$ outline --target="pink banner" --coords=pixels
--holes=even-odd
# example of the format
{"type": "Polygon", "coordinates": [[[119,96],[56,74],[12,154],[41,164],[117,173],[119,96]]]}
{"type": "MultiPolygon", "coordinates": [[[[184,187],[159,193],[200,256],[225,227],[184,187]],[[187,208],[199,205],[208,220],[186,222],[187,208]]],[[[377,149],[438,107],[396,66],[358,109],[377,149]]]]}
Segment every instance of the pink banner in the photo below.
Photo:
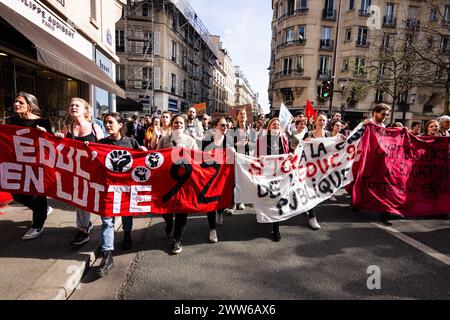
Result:
{"type": "Polygon", "coordinates": [[[390,213],[403,216],[412,217],[445,214],[450,214],[450,137],[416,137],[410,134],[407,129],[386,129],[369,123],[360,145],[362,149],[360,160],[353,168],[355,179],[352,190],[352,199],[354,207],[373,211],[390,213]]]}

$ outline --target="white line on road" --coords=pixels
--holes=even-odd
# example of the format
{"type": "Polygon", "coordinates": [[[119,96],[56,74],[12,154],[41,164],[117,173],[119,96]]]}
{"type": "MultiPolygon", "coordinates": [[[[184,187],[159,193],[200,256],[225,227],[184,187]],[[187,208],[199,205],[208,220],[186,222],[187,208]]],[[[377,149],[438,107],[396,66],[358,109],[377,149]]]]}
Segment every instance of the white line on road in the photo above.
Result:
{"type": "Polygon", "coordinates": [[[381,229],[385,231],[406,243],[421,251],[426,254],[440,261],[450,267],[450,257],[437,251],[430,247],[410,237],[391,227],[385,226],[378,223],[371,223],[381,229]]]}

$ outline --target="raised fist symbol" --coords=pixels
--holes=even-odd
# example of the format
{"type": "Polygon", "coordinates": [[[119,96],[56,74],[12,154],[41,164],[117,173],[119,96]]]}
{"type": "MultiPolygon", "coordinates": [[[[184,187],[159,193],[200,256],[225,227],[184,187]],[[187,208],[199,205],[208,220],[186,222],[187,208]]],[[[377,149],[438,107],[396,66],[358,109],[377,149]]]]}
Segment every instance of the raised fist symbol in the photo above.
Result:
{"type": "Polygon", "coordinates": [[[123,151],[117,150],[112,152],[111,152],[108,157],[110,161],[112,168],[110,167],[111,170],[115,172],[124,172],[128,170],[131,166],[132,161],[131,154],[127,151],[123,151]]]}
{"type": "Polygon", "coordinates": [[[160,155],[154,153],[149,156],[149,163],[152,168],[153,168],[157,167],[160,159],[160,155]]]}
{"type": "Polygon", "coordinates": [[[143,182],[147,181],[148,179],[148,174],[149,170],[146,168],[142,167],[138,167],[134,172],[134,176],[136,177],[138,181],[143,182]]]}
{"type": "Polygon", "coordinates": [[[160,153],[155,152],[157,153],[152,153],[146,157],[146,164],[148,168],[153,169],[157,169],[162,166],[162,165],[164,162],[164,156],[160,153]]]}

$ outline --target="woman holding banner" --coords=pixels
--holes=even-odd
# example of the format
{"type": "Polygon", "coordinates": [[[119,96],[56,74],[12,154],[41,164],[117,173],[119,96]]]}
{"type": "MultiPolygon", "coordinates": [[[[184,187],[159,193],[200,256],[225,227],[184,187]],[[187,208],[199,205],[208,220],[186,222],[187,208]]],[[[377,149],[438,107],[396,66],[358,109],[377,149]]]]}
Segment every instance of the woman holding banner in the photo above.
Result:
{"type": "MultiPolygon", "coordinates": [[[[209,153],[210,151],[222,149],[224,153],[227,148],[232,148],[233,146],[230,140],[231,139],[227,139],[228,128],[227,121],[225,117],[221,117],[214,119],[211,123],[211,132],[212,132],[210,141],[203,140],[202,150],[209,153]]],[[[207,215],[210,231],[209,236],[209,240],[212,244],[218,242],[218,239],[216,229],[216,224],[220,226],[223,224],[223,215],[224,209],[223,209],[211,212],[208,212],[207,215]]],[[[225,159],[225,157],[221,157],[221,159],[225,159]]]]}
{"type": "MultiPolygon", "coordinates": [[[[164,149],[177,147],[191,149],[198,149],[195,139],[184,133],[186,125],[186,119],[181,115],[175,115],[171,120],[171,125],[172,133],[166,136],[162,137],[158,144],[157,149],[164,149]]],[[[183,233],[187,222],[187,214],[177,213],[175,216],[175,222],[173,242],[171,250],[173,254],[179,254],[182,250],[183,233]]],[[[167,237],[172,233],[173,225],[173,214],[162,214],[163,217],[166,223],[166,227],[165,229],[167,237]]]]}
{"type": "MultiPolygon", "coordinates": [[[[331,133],[325,129],[327,124],[327,116],[323,113],[319,113],[315,119],[314,122],[315,127],[314,130],[308,132],[304,137],[304,141],[311,141],[317,138],[327,138],[331,137],[331,133]]],[[[314,212],[314,208],[307,211],[308,220],[309,226],[314,230],[318,230],[322,228],[318,223],[314,212]]]]}
{"type": "MultiPolygon", "coordinates": [[[[261,134],[258,138],[256,145],[256,157],[267,155],[289,154],[289,143],[288,138],[281,128],[281,124],[279,119],[275,117],[271,119],[268,123],[266,132],[261,134]]],[[[272,225],[273,229],[273,235],[272,239],[276,242],[280,242],[281,236],[279,230],[279,223],[275,221],[272,225]]]]}
{"type": "Polygon", "coordinates": [[[436,120],[430,120],[425,124],[424,128],[424,132],[423,136],[438,136],[439,126],[439,122],[436,120]]]}
{"type": "MultiPolygon", "coordinates": [[[[114,112],[106,115],[104,119],[105,127],[109,135],[109,137],[100,140],[99,143],[123,147],[137,150],[148,151],[145,147],[139,145],[137,141],[133,138],[125,136],[126,129],[125,120],[120,113],[114,112]]],[[[112,256],[114,248],[114,230],[115,219],[112,217],[102,217],[101,248],[103,258],[99,267],[96,272],[96,273],[99,278],[105,276],[114,265],[112,256]]],[[[132,241],[131,232],[133,223],[132,216],[122,216],[122,221],[124,234],[123,243],[123,250],[128,250],[132,248],[132,241]]]]}
{"type": "MultiPolygon", "coordinates": [[[[55,133],[55,137],[63,139],[65,137],[72,139],[89,143],[90,142],[96,142],[104,137],[102,129],[96,124],[89,121],[92,118],[91,107],[88,102],[81,98],[76,97],[71,100],[69,108],[69,113],[71,117],[72,123],[63,128],[62,132],[55,133]]],[[[78,231],[75,237],[70,244],[75,246],[84,244],[89,241],[89,234],[92,228],[92,224],[90,221],[91,213],[88,212],[81,209],[77,209],[77,216],[76,220],[78,231]]]]}
{"type": "MultiPolygon", "coordinates": [[[[43,132],[52,132],[51,125],[48,119],[42,118],[40,109],[38,105],[38,100],[34,95],[21,91],[16,96],[14,102],[14,109],[15,115],[6,122],[8,124],[26,127],[32,127],[43,132]]],[[[32,225],[22,238],[24,240],[30,240],[39,236],[43,231],[43,227],[47,217],[53,210],[47,203],[47,198],[43,196],[12,194],[14,200],[31,209],[33,213],[33,221],[32,225]]]]}

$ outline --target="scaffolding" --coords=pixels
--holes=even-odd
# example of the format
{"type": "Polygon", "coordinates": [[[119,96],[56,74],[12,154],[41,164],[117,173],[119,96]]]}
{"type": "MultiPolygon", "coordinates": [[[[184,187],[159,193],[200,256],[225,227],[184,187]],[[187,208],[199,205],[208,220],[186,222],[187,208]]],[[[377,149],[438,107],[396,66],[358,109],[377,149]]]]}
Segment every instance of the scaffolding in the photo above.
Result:
{"type": "Polygon", "coordinates": [[[148,105],[149,113],[153,114],[156,110],[155,99],[155,93],[162,91],[178,97],[181,102],[181,111],[185,111],[188,105],[200,102],[208,102],[212,86],[212,67],[219,55],[219,47],[211,41],[210,35],[187,1],[183,0],[146,0],[138,1],[128,0],[124,14],[125,34],[125,52],[127,59],[127,65],[125,69],[126,91],[136,94],[141,90],[139,102],[148,105]],[[165,25],[178,37],[177,46],[180,50],[179,56],[171,59],[185,71],[185,78],[181,83],[181,77],[177,77],[176,88],[173,84],[169,89],[160,82],[161,78],[157,79],[154,77],[165,70],[161,68],[155,73],[158,64],[155,65],[155,58],[165,58],[157,52],[155,57],[156,40],[159,48],[160,39],[154,39],[163,33],[155,31],[155,24],[165,25]],[[169,21],[169,27],[165,21],[169,21]],[[161,89],[158,84],[154,83],[160,83],[161,89]]]}

